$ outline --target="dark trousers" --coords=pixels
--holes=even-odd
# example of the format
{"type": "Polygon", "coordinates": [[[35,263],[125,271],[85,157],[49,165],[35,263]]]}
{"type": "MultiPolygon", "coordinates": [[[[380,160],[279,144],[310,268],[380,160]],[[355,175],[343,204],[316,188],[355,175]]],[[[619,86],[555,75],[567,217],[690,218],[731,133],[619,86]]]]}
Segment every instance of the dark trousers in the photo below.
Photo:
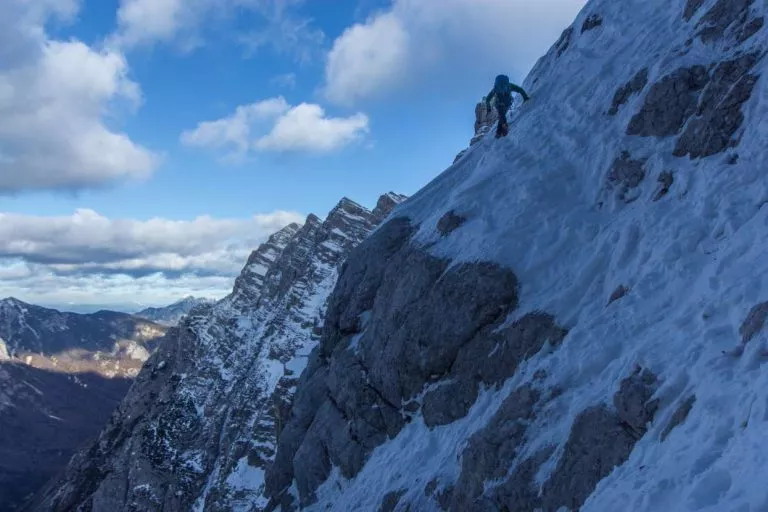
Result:
{"type": "Polygon", "coordinates": [[[511,105],[497,101],[496,106],[498,116],[497,133],[498,134],[502,133],[507,131],[508,125],[506,115],[511,105]]]}

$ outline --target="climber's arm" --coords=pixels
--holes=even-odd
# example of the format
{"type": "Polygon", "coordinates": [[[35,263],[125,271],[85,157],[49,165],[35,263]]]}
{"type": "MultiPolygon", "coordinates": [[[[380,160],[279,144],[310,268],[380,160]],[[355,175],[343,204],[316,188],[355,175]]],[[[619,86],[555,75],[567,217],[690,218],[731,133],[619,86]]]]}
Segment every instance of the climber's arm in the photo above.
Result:
{"type": "Polygon", "coordinates": [[[514,84],[510,85],[512,91],[517,93],[521,95],[522,96],[524,101],[528,101],[529,97],[525,90],[521,87],[514,84]]]}

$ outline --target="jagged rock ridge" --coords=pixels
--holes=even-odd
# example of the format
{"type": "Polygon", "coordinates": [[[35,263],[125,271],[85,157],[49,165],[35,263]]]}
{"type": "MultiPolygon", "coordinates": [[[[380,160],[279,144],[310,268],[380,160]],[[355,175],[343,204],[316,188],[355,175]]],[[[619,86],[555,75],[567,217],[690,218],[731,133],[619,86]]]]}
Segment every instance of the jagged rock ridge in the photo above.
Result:
{"type": "Polygon", "coordinates": [[[258,510],[267,504],[263,496],[263,473],[273,457],[277,437],[288,417],[296,384],[322,327],[327,297],[335,284],[339,267],[351,249],[362,241],[406,197],[392,193],[382,196],[372,211],[344,198],[323,220],[311,214],[303,225],[289,224],[251,254],[230,295],[217,303],[194,308],[178,327],[171,329],[137,379],[129,395],[112,418],[97,443],[74,458],[61,480],[42,494],[30,508],[40,510],[71,510],[81,506],[95,510],[258,510]]]}

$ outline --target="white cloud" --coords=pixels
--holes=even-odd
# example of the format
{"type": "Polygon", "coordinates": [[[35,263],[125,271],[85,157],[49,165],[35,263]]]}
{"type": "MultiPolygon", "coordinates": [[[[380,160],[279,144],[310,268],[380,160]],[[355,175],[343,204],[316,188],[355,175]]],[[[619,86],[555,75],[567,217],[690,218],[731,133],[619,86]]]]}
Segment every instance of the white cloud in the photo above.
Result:
{"type": "Polygon", "coordinates": [[[303,217],[297,213],[280,211],[244,219],[215,219],[208,216],[202,216],[190,221],[183,221],[155,218],[143,221],[128,219],[110,219],[88,209],[79,209],[69,216],[47,217],[5,213],[0,213],[0,258],[18,258],[31,263],[42,264],[63,272],[88,271],[123,271],[127,272],[166,271],[236,272],[240,269],[246,256],[271,233],[292,222],[301,222],[303,217]]]}
{"type": "Polygon", "coordinates": [[[81,209],[68,216],[48,217],[0,213],[0,298],[11,295],[31,302],[44,304],[91,303],[96,296],[102,304],[116,304],[139,299],[159,304],[190,294],[220,296],[231,290],[233,279],[242,268],[250,253],[272,233],[292,222],[302,223],[304,217],[298,213],[279,211],[238,219],[219,219],[203,216],[186,222],[161,218],[145,220],[107,218],[92,210],[81,209]]]}
{"type": "Polygon", "coordinates": [[[358,139],[368,131],[368,117],[361,113],[345,118],[327,118],[325,112],[319,105],[303,103],[292,108],[279,118],[269,134],[258,139],[255,144],[256,148],[262,150],[287,151],[309,151],[324,152],[336,150],[358,139]]]}
{"type": "Polygon", "coordinates": [[[325,40],[324,32],[314,26],[312,20],[297,15],[295,10],[304,0],[121,0],[117,15],[117,29],[111,41],[119,47],[131,48],[152,45],[158,43],[169,43],[179,45],[186,50],[190,50],[201,44],[205,33],[217,28],[230,33],[231,25],[221,24],[245,13],[257,16],[252,21],[253,28],[246,33],[234,34],[234,39],[244,46],[247,54],[252,54],[267,46],[271,47],[280,54],[293,56],[300,62],[307,62],[317,55],[325,40]]]}
{"type": "Polygon", "coordinates": [[[450,80],[469,74],[492,75],[502,71],[519,76],[526,72],[556,39],[584,4],[585,0],[403,0],[394,0],[391,9],[376,14],[363,23],[353,25],[335,40],[328,56],[325,72],[325,96],[334,103],[349,104],[381,94],[390,93],[405,85],[426,84],[430,87],[450,86],[450,80]]]}
{"type": "Polygon", "coordinates": [[[252,126],[258,122],[276,117],[286,112],[290,107],[282,97],[277,97],[248,105],[238,106],[233,114],[225,118],[212,121],[207,121],[199,123],[195,130],[185,131],[181,136],[182,144],[213,149],[219,149],[232,146],[236,152],[241,153],[247,152],[251,144],[251,134],[252,126]]]}
{"type": "Polygon", "coordinates": [[[379,91],[388,89],[402,81],[409,67],[409,36],[399,18],[392,13],[388,13],[375,17],[365,24],[357,24],[346,30],[335,42],[329,54],[326,68],[327,96],[331,101],[342,104],[349,104],[361,98],[369,97],[379,91]]]}
{"type": "Polygon", "coordinates": [[[244,155],[251,149],[259,151],[292,151],[325,152],[337,150],[361,138],[368,130],[368,118],[360,112],[349,117],[328,117],[320,105],[303,103],[292,107],[281,96],[251,104],[237,107],[232,115],[218,120],[201,122],[195,129],[182,133],[181,140],[185,145],[214,149],[225,149],[233,151],[235,155],[244,155]]]}
{"type": "Polygon", "coordinates": [[[149,176],[157,164],[157,156],[107,125],[105,121],[113,105],[121,102],[135,107],[141,100],[139,85],[128,78],[128,66],[123,55],[115,50],[98,51],[77,40],[59,41],[48,38],[43,25],[52,16],[66,18],[75,15],[77,3],[72,1],[34,0],[9,0],[0,28],[0,48],[12,48],[8,51],[0,50],[0,193],[39,189],[73,189],[101,186],[126,178],[143,178],[149,176]]]}

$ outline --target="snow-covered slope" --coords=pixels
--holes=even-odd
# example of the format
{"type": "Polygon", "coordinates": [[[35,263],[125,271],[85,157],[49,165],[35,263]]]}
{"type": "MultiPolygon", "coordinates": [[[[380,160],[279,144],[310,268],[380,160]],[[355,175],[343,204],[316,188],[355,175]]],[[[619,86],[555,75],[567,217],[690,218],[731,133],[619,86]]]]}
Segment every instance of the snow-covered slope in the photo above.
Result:
{"type": "Polygon", "coordinates": [[[74,458],[60,481],[53,485],[31,507],[38,510],[71,510],[81,507],[96,510],[258,510],[267,503],[263,496],[263,474],[274,455],[276,437],[287,417],[297,378],[306,365],[307,357],[317,343],[328,296],[336,281],[339,267],[353,247],[360,243],[405,197],[390,193],[381,197],[373,212],[345,198],[322,220],[311,214],[302,226],[292,224],[277,233],[252,254],[229,296],[214,304],[197,307],[177,327],[172,329],[143,369],[128,396],[101,435],[97,443],[74,458]]]}
{"type": "Polygon", "coordinates": [[[266,473],[267,496],[284,511],[300,505],[308,510],[601,511],[768,511],[768,329],[768,90],[765,83],[768,3],[749,0],[592,0],[524,82],[533,99],[510,115],[511,134],[500,141],[487,134],[444,173],[398,209],[393,217],[350,255],[330,301],[322,339],[300,381],[289,421],[281,431],[276,461],[266,473]]]}
{"type": "MultiPolygon", "coordinates": [[[[186,510],[195,499],[199,510],[261,510],[266,502],[268,510],[399,511],[767,511],[768,363],[768,206],[768,90],[765,86],[766,2],[755,0],[592,0],[524,82],[533,100],[511,113],[508,138],[481,137],[454,165],[403,205],[345,260],[326,308],[310,309],[312,321],[270,323],[224,302],[207,315],[191,318],[142,375],[140,392],[125,403],[97,446],[74,461],[64,482],[39,509],[67,509],[78,503],[95,510],[186,510]],[[292,381],[315,343],[297,387],[269,403],[263,391],[292,381]],[[296,325],[320,334],[284,353],[296,325]],[[248,335],[264,324],[264,340],[248,335]]],[[[279,293],[267,301],[288,317],[314,303],[299,300],[289,312],[279,293]]],[[[290,265],[263,282],[290,282],[290,265]]]]}
{"type": "Polygon", "coordinates": [[[167,326],[174,326],[195,307],[213,302],[208,299],[189,296],[165,307],[149,307],[135,313],[133,315],[142,318],[167,326]]]}

